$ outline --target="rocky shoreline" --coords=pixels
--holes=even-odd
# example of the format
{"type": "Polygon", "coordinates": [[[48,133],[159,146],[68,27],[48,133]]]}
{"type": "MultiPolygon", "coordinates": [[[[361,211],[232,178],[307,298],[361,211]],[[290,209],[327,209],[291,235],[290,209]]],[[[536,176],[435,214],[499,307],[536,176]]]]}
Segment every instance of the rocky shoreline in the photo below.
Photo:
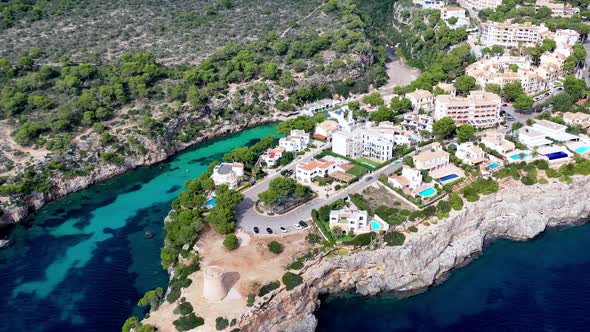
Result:
{"type": "Polygon", "coordinates": [[[506,183],[498,193],[484,197],[477,202],[469,203],[460,211],[453,211],[450,217],[429,226],[420,226],[418,233],[409,233],[403,247],[388,247],[371,251],[360,251],[343,256],[328,253],[308,263],[302,271],[304,284],[289,292],[282,288],[267,296],[263,302],[241,318],[239,325],[242,331],[314,331],[318,322],[314,314],[320,306],[319,296],[355,292],[366,297],[386,293],[392,293],[402,296],[414,295],[444,281],[452,270],[464,266],[483,252],[485,245],[498,238],[504,238],[519,241],[530,240],[550,228],[573,226],[585,222],[590,215],[590,177],[576,176],[572,185],[554,180],[550,184],[529,186],[519,185],[514,182],[506,183]]]}
{"type": "Polygon", "coordinates": [[[125,163],[121,165],[102,163],[93,170],[89,175],[70,178],[60,177],[52,179],[53,189],[48,193],[35,192],[25,198],[20,205],[14,204],[6,208],[0,218],[0,226],[14,224],[24,221],[28,217],[42,208],[47,204],[70,194],[87,188],[92,185],[123,174],[138,167],[152,165],[161,162],[190,147],[210,139],[217,138],[261,125],[275,122],[289,117],[279,119],[274,117],[253,118],[246,124],[225,123],[209,128],[194,140],[180,144],[173,144],[166,146],[162,140],[148,147],[148,153],[126,158],[125,163]]]}

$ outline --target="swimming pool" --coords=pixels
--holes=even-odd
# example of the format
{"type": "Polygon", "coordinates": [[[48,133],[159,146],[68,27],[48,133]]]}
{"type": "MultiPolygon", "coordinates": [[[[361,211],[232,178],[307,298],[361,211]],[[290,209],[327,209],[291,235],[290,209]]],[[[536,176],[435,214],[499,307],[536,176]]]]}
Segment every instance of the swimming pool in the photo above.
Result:
{"type": "Polygon", "coordinates": [[[215,207],[216,206],[216,202],[215,197],[213,197],[211,198],[205,202],[205,206],[215,207]]]}
{"type": "Polygon", "coordinates": [[[583,146],[576,148],[574,151],[579,154],[582,154],[590,150],[590,146],[583,146]]]}
{"type": "Polygon", "coordinates": [[[372,230],[381,230],[382,226],[375,220],[371,220],[369,223],[371,227],[372,230]]]}
{"type": "Polygon", "coordinates": [[[442,177],[438,179],[442,182],[444,182],[460,177],[456,174],[450,174],[448,175],[447,175],[443,177],[442,177]]]}
{"type": "Polygon", "coordinates": [[[436,194],[436,190],[433,188],[428,188],[424,190],[423,190],[418,193],[418,195],[424,198],[432,196],[435,194],[436,194]]]}
{"type": "Polygon", "coordinates": [[[501,166],[497,163],[493,163],[489,165],[488,166],[487,168],[491,170],[494,170],[498,168],[499,167],[501,166]]]}
{"type": "MultiPolygon", "coordinates": [[[[521,154],[515,154],[510,156],[510,158],[513,160],[521,160],[522,158],[521,159],[521,154]]],[[[529,156],[529,153],[525,153],[523,154],[525,158],[529,156]]]]}
{"type": "Polygon", "coordinates": [[[550,154],[545,154],[546,157],[550,160],[554,160],[558,159],[567,158],[568,156],[567,154],[561,151],[557,151],[559,152],[548,153],[550,154]]]}

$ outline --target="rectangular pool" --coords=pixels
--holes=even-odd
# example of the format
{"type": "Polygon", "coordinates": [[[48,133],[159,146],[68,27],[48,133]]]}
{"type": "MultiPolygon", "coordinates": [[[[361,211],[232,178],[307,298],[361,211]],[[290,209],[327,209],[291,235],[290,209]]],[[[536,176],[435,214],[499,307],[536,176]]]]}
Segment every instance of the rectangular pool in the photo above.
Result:
{"type": "Polygon", "coordinates": [[[491,170],[494,170],[498,168],[499,167],[501,166],[497,163],[493,163],[489,165],[488,166],[487,168],[491,170]]]}
{"type": "Polygon", "coordinates": [[[582,154],[588,151],[590,151],[590,146],[583,146],[576,148],[574,151],[579,154],[582,154]]]}
{"type": "Polygon", "coordinates": [[[428,188],[419,192],[418,195],[424,198],[432,196],[435,194],[436,194],[436,190],[433,188],[428,188]]]}
{"type": "Polygon", "coordinates": [[[550,154],[545,154],[546,157],[550,160],[554,160],[558,159],[567,158],[568,156],[567,154],[561,151],[557,151],[559,152],[548,153],[550,154]]]}
{"type": "Polygon", "coordinates": [[[438,179],[442,182],[446,182],[459,177],[457,174],[450,174],[448,175],[447,175],[438,179]]]}
{"type": "MultiPolygon", "coordinates": [[[[510,158],[513,160],[519,160],[523,159],[520,154],[515,154],[510,156],[510,158]]],[[[524,153],[524,158],[528,157],[529,155],[529,153],[524,153]]]]}

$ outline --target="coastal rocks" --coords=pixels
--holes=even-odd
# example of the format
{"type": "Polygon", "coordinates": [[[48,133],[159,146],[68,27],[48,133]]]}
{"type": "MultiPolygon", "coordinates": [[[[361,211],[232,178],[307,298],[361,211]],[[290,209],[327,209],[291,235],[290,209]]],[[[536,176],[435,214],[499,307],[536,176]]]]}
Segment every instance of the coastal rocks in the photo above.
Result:
{"type": "Polygon", "coordinates": [[[411,295],[422,291],[444,279],[452,269],[463,266],[483,251],[485,244],[498,238],[505,238],[524,241],[535,237],[548,228],[573,225],[590,216],[590,177],[576,177],[571,185],[557,181],[544,185],[526,186],[514,183],[504,184],[501,192],[488,196],[483,196],[478,202],[466,204],[463,210],[452,212],[450,217],[429,226],[419,226],[419,232],[408,234],[404,245],[400,247],[388,247],[372,251],[362,251],[343,256],[325,255],[308,264],[303,272],[304,284],[289,292],[282,289],[270,300],[243,317],[239,324],[242,331],[314,331],[317,322],[312,316],[319,306],[319,295],[334,294],[353,291],[363,295],[376,295],[387,291],[402,295],[411,295]]]}

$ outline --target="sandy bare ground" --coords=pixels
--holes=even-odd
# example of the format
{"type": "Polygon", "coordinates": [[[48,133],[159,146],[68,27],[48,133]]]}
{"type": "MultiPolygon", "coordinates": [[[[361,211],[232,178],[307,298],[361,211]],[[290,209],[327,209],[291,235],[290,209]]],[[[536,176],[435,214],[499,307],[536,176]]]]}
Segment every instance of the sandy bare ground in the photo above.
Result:
{"type": "Polygon", "coordinates": [[[11,135],[14,130],[14,128],[9,125],[6,120],[0,121],[0,156],[12,160],[15,166],[11,171],[0,171],[0,176],[14,175],[17,169],[26,164],[31,163],[36,160],[45,158],[49,151],[43,148],[35,148],[22,146],[16,143],[11,135]]]}
{"type": "MultiPolygon", "coordinates": [[[[229,253],[222,245],[223,236],[211,231],[207,231],[197,244],[201,258],[201,270],[190,276],[193,281],[189,287],[182,290],[182,297],[192,304],[195,313],[205,319],[205,325],[194,330],[197,331],[215,331],[215,318],[224,317],[231,321],[234,318],[238,318],[249,309],[246,305],[247,294],[257,294],[260,286],[281,278],[286,268],[298,254],[305,253],[310,247],[305,238],[306,232],[295,232],[278,235],[252,235],[244,233],[237,234],[241,241],[241,247],[229,253]],[[209,265],[221,266],[225,270],[224,281],[226,288],[231,289],[226,297],[221,302],[209,302],[202,297],[203,274],[202,270],[209,265]],[[284,252],[277,256],[269,251],[266,245],[274,239],[285,246],[284,252]]],[[[157,311],[153,312],[145,322],[158,327],[159,331],[166,332],[176,332],[172,322],[179,317],[173,311],[179,303],[164,302],[157,311]]]]}
{"type": "Polygon", "coordinates": [[[397,86],[401,86],[409,84],[417,78],[420,74],[420,70],[411,67],[407,65],[403,59],[395,59],[397,60],[387,63],[386,66],[387,74],[389,78],[387,83],[383,86],[378,89],[379,92],[387,103],[393,96],[393,88],[397,86]]]}

